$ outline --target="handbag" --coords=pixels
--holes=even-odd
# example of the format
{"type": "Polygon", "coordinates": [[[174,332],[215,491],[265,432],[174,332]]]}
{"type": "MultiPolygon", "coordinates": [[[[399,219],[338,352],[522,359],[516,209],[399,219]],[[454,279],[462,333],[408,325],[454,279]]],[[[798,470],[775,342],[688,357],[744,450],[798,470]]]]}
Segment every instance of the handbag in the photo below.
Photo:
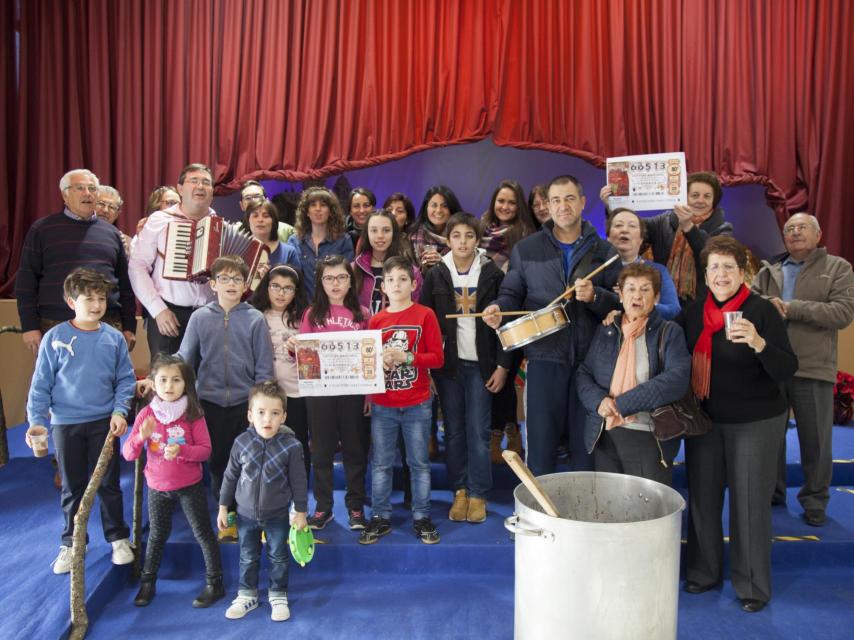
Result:
{"type": "MultiPolygon", "coordinates": [[[[703,435],[709,432],[712,427],[712,420],[701,407],[694,394],[691,386],[680,400],[658,408],[650,412],[653,425],[653,434],[660,441],[665,441],[681,436],[685,437],[703,435]]],[[[660,336],[658,348],[658,369],[657,376],[662,371],[664,359],[664,342],[670,322],[665,320],[660,336]]]]}

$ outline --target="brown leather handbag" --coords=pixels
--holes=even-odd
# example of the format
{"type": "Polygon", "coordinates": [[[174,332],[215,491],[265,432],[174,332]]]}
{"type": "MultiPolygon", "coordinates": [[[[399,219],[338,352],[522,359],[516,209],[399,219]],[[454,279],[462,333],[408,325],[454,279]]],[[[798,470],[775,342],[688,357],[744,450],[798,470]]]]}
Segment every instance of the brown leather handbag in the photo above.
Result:
{"type": "MultiPolygon", "coordinates": [[[[689,384],[687,392],[680,400],[658,408],[650,412],[653,425],[653,433],[659,441],[664,441],[681,436],[687,437],[707,434],[712,429],[712,422],[710,418],[701,407],[689,384]]],[[[669,321],[665,321],[660,334],[658,349],[658,371],[656,375],[662,372],[664,360],[664,342],[670,323],[669,321]]]]}

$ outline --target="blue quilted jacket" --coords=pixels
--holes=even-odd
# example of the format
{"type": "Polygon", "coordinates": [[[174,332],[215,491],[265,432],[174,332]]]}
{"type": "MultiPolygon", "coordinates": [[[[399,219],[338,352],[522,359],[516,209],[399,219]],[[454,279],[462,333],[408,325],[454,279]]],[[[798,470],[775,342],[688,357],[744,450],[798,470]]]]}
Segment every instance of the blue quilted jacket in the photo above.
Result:
{"type": "MultiPolygon", "coordinates": [[[[678,400],[684,396],[690,383],[691,360],[682,328],[676,323],[663,320],[657,311],[653,310],[647,324],[645,337],[649,361],[650,380],[618,396],[616,402],[621,414],[627,416],[642,411],[649,411],[678,400]],[[668,325],[664,346],[664,362],[658,375],[654,375],[659,369],[659,340],[664,324],[668,325]]],[[[603,398],[608,395],[617,359],[623,340],[619,320],[611,325],[598,327],[587,355],[576,374],[576,386],[579,398],[586,411],[585,430],[585,445],[589,453],[593,451],[602,430],[602,417],[598,415],[597,410],[603,398]]]]}

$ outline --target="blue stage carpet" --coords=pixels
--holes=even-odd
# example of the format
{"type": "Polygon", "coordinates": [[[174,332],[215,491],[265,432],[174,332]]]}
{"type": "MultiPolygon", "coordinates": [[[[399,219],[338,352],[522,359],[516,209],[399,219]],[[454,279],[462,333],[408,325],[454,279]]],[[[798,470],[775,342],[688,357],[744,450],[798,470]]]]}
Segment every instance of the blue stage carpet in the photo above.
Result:
{"type": "MultiPolygon", "coordinates": [[[[318,544],[315,560],[304,569],[291,562],[291,621],[273,624],[266,601],[266,575],[262,573],[262,605],[241,621],[227,621],[223,612],[236,592],[238,545],[223,545],[228,597],[209,610],[194,610],[189,604],[203,583],[203,562],[182,515],[178,512],[158,583],[158,594],[151,606],[140,610],[131,604],[137,587],[130,582],[128,569],[111,566],[108,546],[103,540],[96,506],[90,525],[90,544],[87,559],[87,588],[91,638],[143,638],[162,633],[183,638],[262,638],[293,634],[329,639],[368,636],[375,638],[511,638],[513,630],[513,544],[503,527],[503,518],[513,512],[512,496],[500,471],[487,522],[481,525],[449,522],[446,517],[452,494],[447,490],[434,491],[433,516],[443,540],[437,546],[422,545],[412,534],[409,515],[400,508],[401,493],[395,492],[394,532],[371,547],[358,546],[355,534],[347,530],[342,493],[336,492],[336,520],[316,536],[327,544],[318,544]]],[[[787,505],[773,510],[773,531],[778,538],[773,547],[774,593],[771,605],[757,615],[741,613],[728,580],[721,589],[698,595],[680,593],[679,637],[688,640],[731,638],[850,638],[854,622],[854,481],[833,486],[827,526],[816,529],[801,522],[796,487],[789,488],[787,505]]],[[[22,429],[10,430],[14,459],[0,471],[0,574],[7,578],[0,600],[0,638],[60,638],[68,631],[68,576],[54,576],[48,566],[58,550],[61,514],[48,459],[34,460],[20,444],[22,429]]],[[[835,428],[835,479],[847,477],[854,454],[854,429],[835,428]]],[[[128,522],[130,518],[130,465],[125,465],[123,476],[128,522]]],[[[790,431],[789,461],[798,460],[797,443],[790,431]]],[[[433,467],[437,485],[444,485],[444,469],[438,464],[433,467]]]]}

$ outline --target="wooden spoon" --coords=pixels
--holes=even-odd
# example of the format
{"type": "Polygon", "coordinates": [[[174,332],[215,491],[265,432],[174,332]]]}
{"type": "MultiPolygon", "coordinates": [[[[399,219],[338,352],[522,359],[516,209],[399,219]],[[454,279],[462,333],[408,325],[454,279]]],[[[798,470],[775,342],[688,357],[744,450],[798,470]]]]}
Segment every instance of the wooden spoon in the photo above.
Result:
{"type": "Polygon", "coordinates": [[[511,450],[504,450],[501,455],[507,463],[521,481],[529,490],[535,499],[542,508],[546,514],[555,517],[561,517],[554,504],[542,488],[527,466],[517,453],[511,450]]]}

